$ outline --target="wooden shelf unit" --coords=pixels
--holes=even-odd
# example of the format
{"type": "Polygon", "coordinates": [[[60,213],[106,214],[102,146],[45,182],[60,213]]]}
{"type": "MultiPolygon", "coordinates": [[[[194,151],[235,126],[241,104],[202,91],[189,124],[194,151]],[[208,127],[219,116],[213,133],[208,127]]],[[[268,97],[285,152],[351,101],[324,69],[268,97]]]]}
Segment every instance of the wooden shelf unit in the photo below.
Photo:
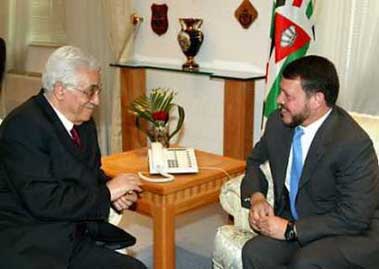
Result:
{"type": "Polygon", "coordinates": [[[225,79],[224,94],[224,133],[223,154],[226,156],[244,160],[252,149],[253,136],[254,116],[255,80],[264,78],[264,75],[260,73],[201,68],[196,71],[183,70],[180,66],[156,64],[147,62],[142,62],[130,61],[130,62],[111,64],[111,66],[120,67],[121,77],[120,85],[121,95],[122,131],[123,151],[126,151],[147,146],[145,137],[135,126],[135,117],[126,111],[128,104],[140,95],[145,94],[146,86],[146,69],[154,69],[164,71],[189,73],[195,75],[205,75],[211,78],[225,79]]]}

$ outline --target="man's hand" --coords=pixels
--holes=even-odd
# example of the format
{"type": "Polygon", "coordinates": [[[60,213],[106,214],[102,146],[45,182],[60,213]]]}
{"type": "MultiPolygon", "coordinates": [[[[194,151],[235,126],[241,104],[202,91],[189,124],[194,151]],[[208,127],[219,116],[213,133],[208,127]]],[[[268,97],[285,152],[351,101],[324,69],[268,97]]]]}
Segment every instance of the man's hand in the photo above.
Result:
{"type": "Polygon", "coordinates": [[[251,206],[249,214],[249,222],[251,227],[255,230],[260,231],[260,228],[258,224],[260,219],[269,216],[274,216],[274,211],[272,207],[267,201],[263,194],[258,192],[252,195],[251,200],[251,206]]]}
{"type": "Polygon", "coordinates": [[[137,193],[133,191],[134,192],[127,193],[114,201],[112,203],[117,210],[120,211],[125,210],[123,209],[128,209],[133,203],[137,201],[138,197],[137,193]]]}
{"type": "MultiPolygon", "coordinates": [[[[133,193],[137,193],[142,191],[141,186],[140,188],[141,183],[137,175],[133,174],[121,174],[117,176],[108,181],[106,184],[110,192],[111,196],[111,201],[114,202],[120,198],[127,194],[129,195],[133,193]]],[[[127,201],[133,201],[134,198],[131,196],[126,196],[117,203],[121,206],[122,204],[126,204],[130,203],[127,201]]]]}
{"type": "Polygon", "coordinates": [[[256,225],[258,226],[261,233],[262,234],[275,239],[283,240],[285,239],[284,234],[287,226],[288,220],[275,216],[266,216],[268,217],[263,217],[258,220],[256,225]]]}

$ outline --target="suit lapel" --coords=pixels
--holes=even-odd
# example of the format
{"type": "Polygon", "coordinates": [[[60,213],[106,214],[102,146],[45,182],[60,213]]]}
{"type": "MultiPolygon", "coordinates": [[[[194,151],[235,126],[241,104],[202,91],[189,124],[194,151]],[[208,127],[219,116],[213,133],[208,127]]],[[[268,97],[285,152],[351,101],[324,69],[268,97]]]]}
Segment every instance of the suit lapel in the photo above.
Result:
{"type": "MultiPolygon", "coordinates": [[[[43,112],[50,123],[53,127],[58,138],[61,143],[74,157],[80,159],[78,160],[83,160],[84,156],[82,153],[83,151],[77,148],[72,141],[70,136],[65,128],[63,124],[46,98],[43,94],[43,88],[36,97],[36,103],[43,112]]],[[[79,136],[81,132],[79,127],[79,136]]],[[[85,144],[83,139],[83,146],[85,144]]]]}
{"type": "Polygon", "coordinates": [[[307,182],[308,182],[312,175],[315,168],[317,167],[318,163],[323,156],[325,151],[325,147],[323,143],[322,139],[319,135],[318,137],[317,131],[315,138],[314,138],[307,155],[303,168],[302,174],[299,183],[299,189],[307,182]]]}
{"type": "Polygon", "coordinates": [[[336,117],[336,113],[334,108],[330,115],[326,119],[317,131],[309,149],[303,168],[302,175],[300,179],[299,185],[299,189],[307,183],[310,179],[315,169],[318,165],[319,161],[321,160],[325,153],[327,146],[330,142],[330,132],[332,132],[333,127],[336,117]]]}

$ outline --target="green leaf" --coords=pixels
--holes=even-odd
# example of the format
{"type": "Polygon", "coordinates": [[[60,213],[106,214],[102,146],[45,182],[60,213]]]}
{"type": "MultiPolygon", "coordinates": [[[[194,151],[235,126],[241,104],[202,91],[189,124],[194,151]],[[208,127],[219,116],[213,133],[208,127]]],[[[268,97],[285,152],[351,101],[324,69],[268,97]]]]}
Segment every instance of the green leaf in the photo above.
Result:
{"type": "Polygon", "coordinates": [[[179,117],[177,125],[175,131],[172,132],[169,136],[169,140],[177,133],[178,133],[182,126],[185,118],[185,114],[184,110],[181,106],[177,105],[175,105],[178,109],[178,113],[179,117]]]}

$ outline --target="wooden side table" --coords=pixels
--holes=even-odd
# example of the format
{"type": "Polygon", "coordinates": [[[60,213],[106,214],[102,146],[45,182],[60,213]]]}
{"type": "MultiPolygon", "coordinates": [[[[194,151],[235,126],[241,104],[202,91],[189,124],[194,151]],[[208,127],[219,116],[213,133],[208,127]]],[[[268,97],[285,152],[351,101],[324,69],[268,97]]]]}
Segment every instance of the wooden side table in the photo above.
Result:
{"type": "MultiPolygon", "coordinates": [[[[222,185],[230,177],[234,177],[243,173],[245,169],[245,162],[243,161],[217,155],[200,151],[196,151],[196,155],[200,172],[196,174],[176,175],[174,181],[166,183],[154,183],[143,181],[143,186],[144,191],[137,203],[136,207],[136,211],[152,217],[153,221],[153,237],[154,269],[171,269],[175,268],[175,217],[180,214],[218,201],[219,192],[222,185]]],[[[113,177],[120,173],[136,173],[140,171],[148,171],[148,165],[147,152],[146,148],[138,149],[105,157],[102,158],[103,168],[107,175],[113,177]]]]}

